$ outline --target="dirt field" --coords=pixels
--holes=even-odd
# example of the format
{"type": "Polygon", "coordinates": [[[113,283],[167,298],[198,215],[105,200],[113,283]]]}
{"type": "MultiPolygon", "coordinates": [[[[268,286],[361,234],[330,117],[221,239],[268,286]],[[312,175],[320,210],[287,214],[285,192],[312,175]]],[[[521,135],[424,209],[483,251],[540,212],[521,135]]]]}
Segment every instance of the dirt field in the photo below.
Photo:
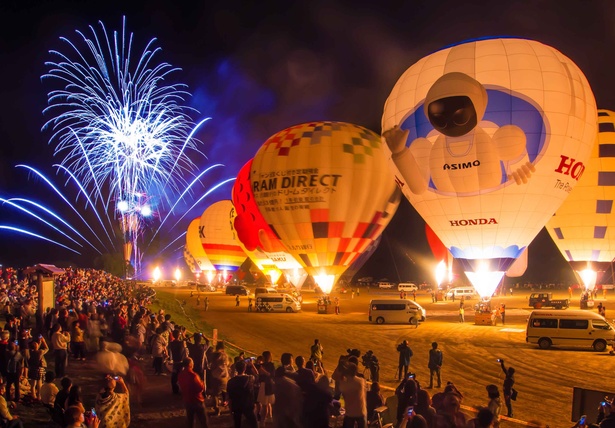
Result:
{"type": "MultiPolygon", "coordinates": [[[[405,325],[376,325],[368,322],[368,305],[370,299],[383,297],[398,298],[397,292],[361,289],[361,295],[339,294],[342,315],[318,314],[314,295],[306,293],[301,313],[251,313],[247,311],[248,299],[242,296],[240,306],[236,308],[234,297],[209,292],[209,310],[198,315],[217,328],[220,337],[224,337],[255,354],[269,349],[277,360],[282,352],[309,357],[309,348],[315,338],[319,338],[325,349],[325,362],[328,369],[334,369],[339,356],[349,348],[357,348],[364,352],[371,349],[381,362],[380,380],[385,387],[394,388],[397,359],[396,345],[406,338],[414,353],[410,367],[424,386],[428,383],[427,357],[432,341],[437,341],[444,353],[443,382],[453,381],[464,395],[464,405],[473,406],[484,405],[488,402],[485,386],[493,382],[501,388],[504,376],[496,359],[503,358],[507,365],[516,368],[516,387],[520,396],[514,404],[515,418],[524,421],[540,421],[554,427],[570,427],[572,388],[577,387],[607,391],[613,389],[610,375],[615,359],[607,354],[571,348],[542,350],[525,342],[525,322],[532,308],[527,307],[528,292],[494,299],[494,304],[505,303],[507,308],[506,326],[475,326],[473,312],[470,308],[475,301],[466,301],[466,323],[458,323],[458,302],[445,302],[431,303],[431,296],[417,293],[417,301],[427,309],[427,321],[416,328],[405,325]]],[[[196,298],[189,298],[190,290],[164,289],[161,293],[170,293],[187,302],[188,306],[195,307],[196,298]]],[[[555,293],[557,298],[568,298],[567,292],[555,293]]],[[[578,304],[578,296],[574,295],[573,306],[578,304]]],[[[505,426],[517,426],[512,422],[505,422],[505,426]]],[[[610,302],[602,300],[608,309],[610,302]]]]}

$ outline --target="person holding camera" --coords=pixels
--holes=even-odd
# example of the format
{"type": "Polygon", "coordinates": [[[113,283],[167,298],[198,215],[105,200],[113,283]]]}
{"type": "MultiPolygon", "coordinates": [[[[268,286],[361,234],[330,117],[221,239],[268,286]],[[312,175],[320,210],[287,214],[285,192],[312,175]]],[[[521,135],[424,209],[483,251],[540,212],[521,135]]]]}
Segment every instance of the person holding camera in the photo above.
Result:
{"type": "Polygon", "coordinates": [[[415,373],[408,373],[406,376],[397,387],[395,391],[398,401],[396,416],[397,421],[397,425],[401,424],[404,417],[404,413],[410,405],[413,408],[417,404],[418,392],[419,387],[415,379],[415,373]]]}
{"type": "Polygon", "coordinates": [[[108,427],[127,428],[130,424],[130,412],[129,391],[122,377],[107,375],[104,380],[104,386],[102,391],[97,395],[95,403],[95,411],[103,426],[108,427]],[[116,386],[121,386],[121,392],[115,392],[116,386]]]}
{"type": "Polygon", "coordinates": [[[399,359],[397,380],[399,381],[407,378],[408,371],[410,363],[410,360],[413,355],[412,351],[408,344],[408,340],[404,340],[402,343],[397,346],[397,352],[399,352],[399,359]],[[404,374],[402,379],[402,369],[404,374]]]}
{"type": "MultiPolygon", "coordinates": [[[[609,400],[605,396],[605,398],[600,404],[598,411],[597,426],[601,428],[615,428],[615,408],[613,400],[609,400]]],[[[586,420],[580,420],[575,427],[583,427],[587,423],[586,420]]],[[[582,419],[586,418],[584,415],[582,419]]]]}
{"type": "MultiPolygon", "coordinates": [[[[370,377],[372,382],[379,382],[379,362],[377,358],[373,353],[373,351],[369,350],[362,357],[362,363],[365,367],[369,369],[370,373],[370,377]]],[[[369,413],[368,416],[372,416],[369,413]]]]}
{"type": "Polygon", "coordinates": [[[512,401],[516,401],[516,391],[513,387],[515,383],[515,376],[514,378],[515,369],[511,367],[506,368],[503,359],[496,360],[501,364],[501,368],[505,375],[503,386],[503,390],[507,412],[507,417],[513,417],[512,401]]]}

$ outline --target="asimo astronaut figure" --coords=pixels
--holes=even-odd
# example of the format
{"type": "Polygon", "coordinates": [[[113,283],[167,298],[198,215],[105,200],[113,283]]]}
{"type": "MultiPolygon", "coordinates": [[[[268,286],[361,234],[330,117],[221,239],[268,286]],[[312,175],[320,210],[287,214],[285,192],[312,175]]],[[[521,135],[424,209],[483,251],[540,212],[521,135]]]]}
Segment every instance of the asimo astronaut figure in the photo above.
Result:
{"type": "Polygon", "coordinates": [[[464,73],[450,72],[439,78],[428,91],[423,108],[434,129],[439,133],[433,143],[426,138],[420,137],[413,140],[409,147],[405,147],[409,132],[397,126],[382,133],[392,153],[392,159],[411,191],[416,194],[421,194],[426,191],[431,180],[437,192],[445,194],[465,194],[470,195],[496,188],[504,182],[512,179],[518,184],[526,183],[535,170],[527,155],[525,134],[522,129],[514,125],[505,125],[491,132],[478,125],[484,116],[488,100],[487,91],[478,81],[464,73]]]}

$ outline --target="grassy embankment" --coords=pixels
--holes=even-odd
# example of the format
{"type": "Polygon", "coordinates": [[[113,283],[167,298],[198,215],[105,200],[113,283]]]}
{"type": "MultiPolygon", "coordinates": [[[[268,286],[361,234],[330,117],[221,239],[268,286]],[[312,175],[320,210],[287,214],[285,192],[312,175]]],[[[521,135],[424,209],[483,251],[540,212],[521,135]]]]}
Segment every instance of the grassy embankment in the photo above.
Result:
{"type": "MultiPolygon", "coordinates": [[[[183,305],[183,301],[186,296],[178,293],[174,290],[157,290],[156,298],[151,307],[152,312],[157,313],[162,308],[164,312],[172,315],[171,320],[178,325],[184,326],[191,335],[196,332],[201,332],[203,335],[211,340],[213,336],[213,327],[205,322],[199,315],[199,310],[192,305],[183,305]]],[[[217,340],[224,340],[227,355],[232,359],[243,350],[236,345],[228,342],[228,338],[219,336],[217,340]]]]}

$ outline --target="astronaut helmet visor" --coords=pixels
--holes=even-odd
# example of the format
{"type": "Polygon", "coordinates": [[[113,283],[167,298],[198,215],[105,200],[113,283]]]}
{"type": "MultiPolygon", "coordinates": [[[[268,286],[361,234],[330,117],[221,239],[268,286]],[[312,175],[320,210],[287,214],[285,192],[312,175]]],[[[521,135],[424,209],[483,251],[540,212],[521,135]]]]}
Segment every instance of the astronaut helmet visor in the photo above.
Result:
{"type": "Polygon", "coordinates": [[[450,96],[452,97],[441,98],[430,103],[428,107],[428,114],[430,122],[436,129],[445,135],[453,137],[464,135],[473,129],[477,123],[476,111],[469,97],[465,96],[450,96]]]}

